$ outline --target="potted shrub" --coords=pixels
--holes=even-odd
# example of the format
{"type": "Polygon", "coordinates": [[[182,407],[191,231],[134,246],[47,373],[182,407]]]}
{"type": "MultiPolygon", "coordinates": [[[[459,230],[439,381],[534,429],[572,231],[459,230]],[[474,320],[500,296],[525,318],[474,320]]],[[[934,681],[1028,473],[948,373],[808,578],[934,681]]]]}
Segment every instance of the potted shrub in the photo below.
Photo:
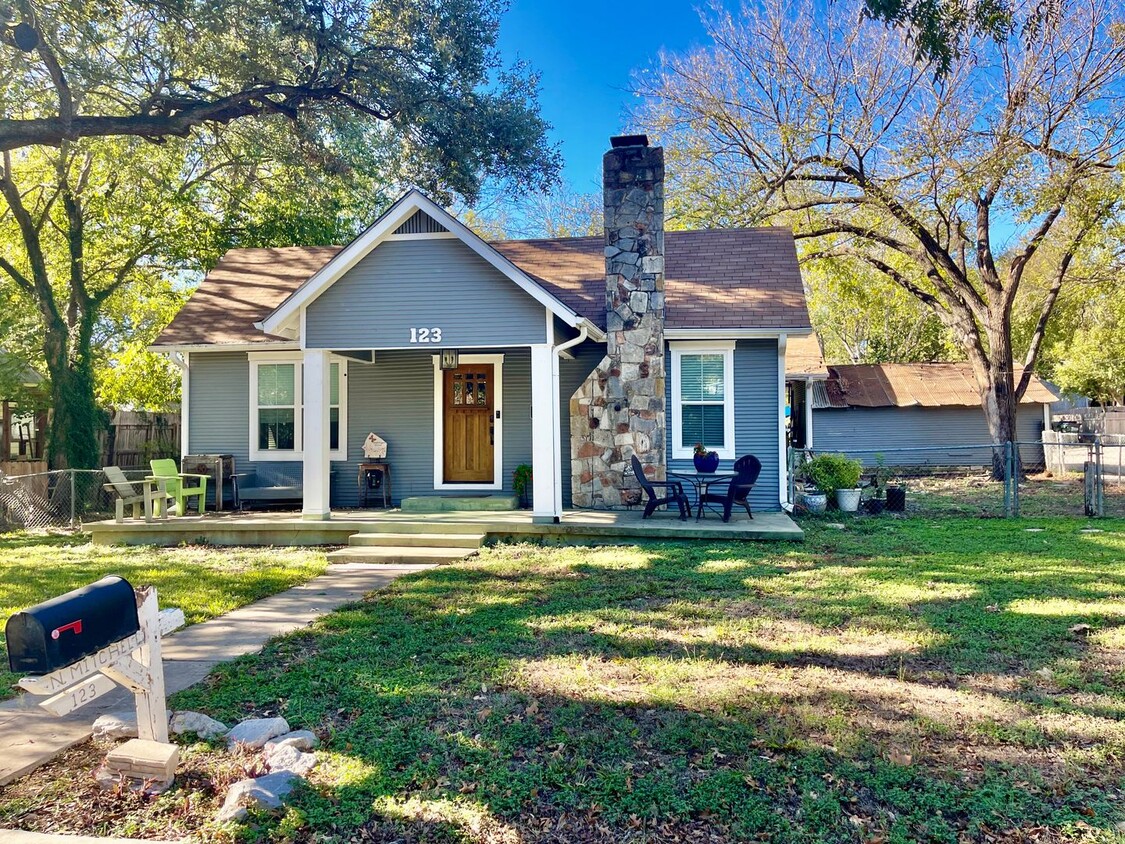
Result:
{"type": "Polygon", "coordinates": [[[857,460],[849,459],[844,454],[819,454],[811,459],[806,466],[806,474],[816,487],[828,497],[835,495],[837,505],[842,512],[854,512],[858,509],[861,491],[857,488],[862,471],[862,464],[857,460]]]}
{"type": "Polygon", "coordinates": [[[697,442],[694,447],[693,452],[693,461],[697,472],[702,473],[709,473],[717,470],[719,463],[719,457],[716,451],[707,449],[702,442],[697,442]]]}
{"type": "Polygon", "coordinates": [[[525,510],[530,506],[529,497],[529,493],[532,481],[532,467],[527,464],[520,464],[515,468],[513,476],[513,490],[519,498],[520,507],[525,510]]]}
{"type": "Polygon", "coordinates": [[[818,488],[812,476],[808,470],[810,459],[807,453],[802,453],[798,464],[794,469],[796,477],[801,483],[801,487],[799,503],[809,514],[820,515],[826,512],[828,495],[818,488]]]}
{"type": "Polygon", "coordinates": [[[890,474],[884,463],[883,455],[879,454],[876,458],[876,467],[874,473],[874,488],[872,498],[867,501],[867,511],[874,515],[882,514],[886,506],[886,492],[890,474]]]}

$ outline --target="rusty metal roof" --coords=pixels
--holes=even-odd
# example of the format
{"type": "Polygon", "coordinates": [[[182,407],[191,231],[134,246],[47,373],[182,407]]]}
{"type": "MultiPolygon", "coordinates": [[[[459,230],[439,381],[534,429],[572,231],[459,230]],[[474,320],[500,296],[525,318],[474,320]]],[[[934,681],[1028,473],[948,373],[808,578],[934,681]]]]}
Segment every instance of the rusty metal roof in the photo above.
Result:
{"type": "Polygon", "coordinates": [[[789,336],[786,345],[786,373],[787,377],[822,378],[829,377],[818,335],[814,334],[804,336],[789,336]]]}
{"type": "MultiPolygon", "coordinates": [[[[905,364],[878,364],[832,365],[828,367],[830,376],[821,395],[813,397],[824,399],[821,407],[908,407],[979,406],[981,398],[969,363],[909,363],[905,364]]],[[[1051,403],[1058,397],[1033,374],[1021,403],[1051,403]]],[[[1022,375],[1022,369],[1016,372],[1017,381],[1022,375]]]]}

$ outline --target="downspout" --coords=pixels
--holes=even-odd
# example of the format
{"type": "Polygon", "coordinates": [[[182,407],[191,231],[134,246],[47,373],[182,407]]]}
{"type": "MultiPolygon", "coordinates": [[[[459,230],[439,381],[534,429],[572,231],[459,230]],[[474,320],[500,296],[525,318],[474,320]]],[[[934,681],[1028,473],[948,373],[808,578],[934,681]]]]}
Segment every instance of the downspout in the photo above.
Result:
{"type": "MultiPolygon", "coordinates": [[[[589,336],[589,321],[583,320],[579,327],[578,337],[552,347],[552,393],[555,397],[554,407],[551,416],[552,420],[554,452],[557,460],[561,461],[561,415],[559,407],[561,385],[560,372],[560,361],[562,353],[583,343],[589,336]]],[[[562,471],[570,471],[570,467],[559,465],[554,482],[554,509],[556,523],[560,521],[562,509],[562,471]]]]}

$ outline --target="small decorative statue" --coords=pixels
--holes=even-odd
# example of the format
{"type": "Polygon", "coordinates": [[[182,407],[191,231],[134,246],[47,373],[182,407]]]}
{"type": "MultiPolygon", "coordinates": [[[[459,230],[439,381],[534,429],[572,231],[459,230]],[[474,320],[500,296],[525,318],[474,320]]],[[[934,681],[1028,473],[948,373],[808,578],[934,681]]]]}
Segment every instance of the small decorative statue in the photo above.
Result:
{"type": "Polygon", "coordinates": [[[386,458],[387,452],[387,442],[374,433],[369,433],[363,445],[363,452],[366,459],[371,460],[382,459],[386,458]]]}

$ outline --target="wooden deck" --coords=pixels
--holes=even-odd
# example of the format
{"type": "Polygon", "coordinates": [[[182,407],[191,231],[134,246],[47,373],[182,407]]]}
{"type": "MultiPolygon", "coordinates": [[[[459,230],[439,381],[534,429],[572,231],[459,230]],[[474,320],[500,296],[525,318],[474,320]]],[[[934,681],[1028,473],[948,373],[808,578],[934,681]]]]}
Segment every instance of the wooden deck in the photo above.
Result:
{"type": "Polygon", "coordinates": [[[534,541],[559,544],[597,544],[642,540],[770,540],[791,541],[803,539],[803,532],[784,512],[757,512],[752,520],[736,516],[726,525],[716,516],[682,522],[672,514],[659,513],[644,521],[639,511],[566,511],[558,524],[533,524],[530,511],[486,512],[404,513],[398,510],[334,510],[330,521],[304,521],[298,512],[211,513],[147,523],[141,520],[107,521],[86,524],[95,544],[166,545],[193,543],[220,545],[346,545],[351,535],[366,533],[484,533],[489,541],[534,541]]]}

